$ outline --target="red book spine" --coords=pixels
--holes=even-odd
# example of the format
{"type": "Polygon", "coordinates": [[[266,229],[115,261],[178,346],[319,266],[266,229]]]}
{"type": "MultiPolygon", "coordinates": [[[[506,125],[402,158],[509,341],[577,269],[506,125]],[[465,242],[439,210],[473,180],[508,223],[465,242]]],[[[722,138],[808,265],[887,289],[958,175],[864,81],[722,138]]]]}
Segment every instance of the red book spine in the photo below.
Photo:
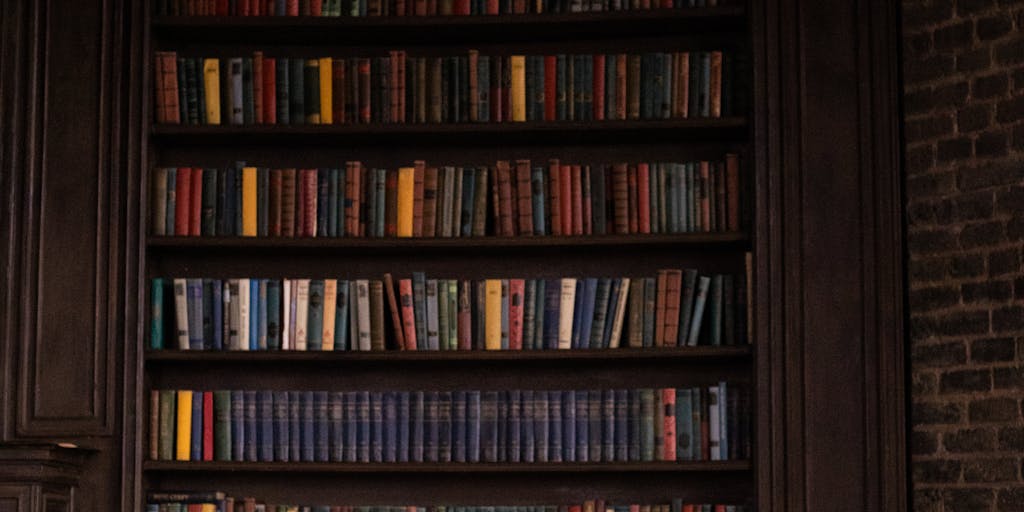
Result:
{"type": "Polygon", "coordinates": [[[544,121],[552,121],[556,120],[557,82],[557,58],[553,55],[544,56],[544,96],[545,100],[544,121]]]}
{"type": "Polygon", "coordinates": [[[549,180],[548,192],[549,204],[546,205],[546,211],[550,212],[550,218],[551,234],[556,236],[565,234],[562,230],[561,181],[560,166],[558,160],[551,160],[549,166],[549,180]]]}
{"type": "Polygon", "coordinates": [[[270,236],[281,236],[281,195],[282,171],[279,169],[275,169],[270,172],[268,207],[269,208],[268,215],[268,229],[270,236]]]}
{"type": "Polygon", "coordinates": [[[491,62],[490,93],[490,103],[489,108],[491,117],[493,122],[502,122],[505,118],[502,111],[502,83],[504,58],[500,56],[495,56],[491,62]]]}
{"type": "Polygon", "coordinates": [[[304,236],[311,237],[316,236],[317,228],[318,174],[318,169],[305,169],[303,173],[304,199],[303,207],[304,211],[304,221],[303,232],[304,236]]]}
{"type": "Polygon", "coordinates": [[[191,187],[191,168],[185,167],[181,167],[177,169],[176,175],[175,220],[175,236],[187,236],[189,232],[191,209],[190,203],[191,187]]]}
{"type": "Polygon", "coordinates": [[[406,0],[396,0],[394,6],[395,4],[395,16],[404,16],[408,15],[407,10],[407,4],[406,0]]]}
{"type": "Polygon", "coordinates": [[[486,15],[495,15],[499,14],[499,0],[487,0],[486,7],[486,15]]]}
{"type": "Polygon", "coordinates": [[[216,9],[215,14],[218,16],[230,16],[229,7],[229,0],[216,0],[216,9]]]}
{"type": "Polygon", "coordinates": [[[582,235],[584,231],[583,212],[582,174],[581,165],[572,165],[571,170],[572,204],[572,233],[575,235],[582,235]]]}
{"type": "Polygon", "coordinates": [[[202,449],[202,460],[207,461],[212,461],[214,457],[213,425],[214,423],[213,392],[205,392],[203,395],[203,417],[202,422],[203,428],[202,449]]]}
{"type": "Polygon", "coordinates": [[[258,16],[263,15],[262,9],[263,5],[262,0],[250,0],[251,7],[250,10],[250,15],[254,16],[258,16]]]}
{"type": "Polygon", "coordinates": [[[245,0],[236,3],[236,8],[237,12],[232,14],[236,15],[245,16],[249,16],[252,14],[251,9],[251,0],[245,0]]]}
{"type": "Polygon", "coordinates": [[[700,195],[701,231],[707,232],[711,231],[710,194],[711,196],[710,185],[710,171],[709,162],[703,160],[700,164],[700,195]]]}
{"type": "Polygon", "coordinates": [[[263,83],[262,91],[263,93],[263,122],[266,124],[276,124],[276,59],[272,58],[263,58],[263,70],[261,78],[263,83]]]}
{"type": "Polygon", "coordinates": [[[532,193],[531,180],[531,169],[529,160],[522,159],[516,161],[515,177],[517,204],[518,202],[518,235],[533,235],[532,193]]]}
{"type": "Polygon", "coordinates": [[[399,299],[401,308],[401,312],[403,332],[406,350],[416,350],[417,341],[416,334],[415,316],[413,306],[413,292],[411,279],[399,279],[399,299]]]}
{"type": "Polygon", "coordinates": [[[683,52],[680,57],[680,66],[676,73],[676,82],[679,87],[678,117],[684,118],[688,118],[689,94],[689,62],[690,56],[689,52],[683,52]]]}
{"type": "Polygon", "coordinates": [[[666,293],[667,285],[667,272],[664,270],[657,270],[656,292],[655,313],[655,336],[653,342],[654,346],[665,346],[665,340],[666,293]]]}
{"type": "Polygon", "coordinates": [[[458,302],[457,319],[458,327],[457,331],[458,335],[458,350],[471,350],[473,334],[472,329],[472,302],[471,297],[472,281],[465,280],[460,282],[458,294],[458,302]]]}
{"type": "Polygon", "coordinates": [[[592,86],[593,96],[593,119],[600,121],[605,119],[605,86],[606,60],[604,54],[595,54],[593,57],[593,82],[592,86]]]}
{"type": "Polygon", "coordinates": [[[627,111],[627,58],[625,54],[619,54],[616,59],[616,68],[615,72],[616,86],[616,97],[615,114],[617,120],[625,120],[627,111]]]}
{"type": "Polygon", "coordinates": [[[457,15],[470,15],[470,4],[469,0],[454,0],[452,8],[452,14],[457,15]]]}
{"type": "Polygon", "coordinates": [[[413,200],[413,237],[423,237],[424,198],[424,185],[425,161],[421,160],[414,161],[414,177],[413,200]]]}
{"type": "Polygon", "coordinates": [[[571,166],[562,164],[559,169],[560,175],[559,181],[560,186],[562,231],[563,235],[569,235],[573,233],[573,217],[572,208],[573,202],[572,189],[571,166]]]}
{"type": "Polygon", "coordinates": [[[591,180],[590,165],[583,167],[582,183],[583,189],[583,215],[584,233],[588,235],[593,234],[592,220],[593,218],[592,203],[591,180]]]}
{"type": "Polygon", "coordinates": [[[300,11],[299,8],[299,0],[287,0],[286,7],[286,16],[299,16],[300,11]]]}
{"type": "Polygon", "coordinates": [[[513,198],[511,178],[511,170],[508,161],[499,161],[497,164],[497,174],[500,208],[499,214],[500,228],[500,236],[515,236],[515,231],[512,204],[513,198]]]}
{"type": "Polygon", "coordinates": [[[370,86],[370,60],[367,58],[362,58],[358,60],[359,86],[359,105],[360,121],[363,123],[371,123],[370,86]]]}
{"type": "Polygon", "coordinates": [[[322,16],[322,0],[309,0],[310,6],[310,16],[322,16]]]}
{"type": "Polygon", "coordinates": [[[628,213],[629,233],[634,234],[638,232],[638,187],[637,170],[636,166],[630,165],[628,168],[628,183],[629,205],[628,213]]]}
{"type": "Polygon", "coordinates": [[[438,232],[437,211],[438,187],[438,169],[435,167],[427,167],[424,171],[423,200],[423,219],[422,228],[424,237],[434,237],[438,232]]]}
{"type": "Polygon", "coordinates": [[[295,192],[294,215],[294,236],[299,237],[305,236],[306,214],[306,194],[307,190],[305,184],[305,173],[303,169],[298,169],[296,172],[295,192]]]}
{"type": "Polygon", "coordinates": [[[386,174],[385,183],[385,195],[386,199],[385,212],[386,225],[385,226],[385,232],[386,236],[397,236],[397,191],[398,173],[393,170],[389,170],[386,174]]]}
{"type": "Polygon", "coordinates": [[[646,163],[641,163],[637,165],[637,176],[638,200],[637,204],[638,210],[638,227],[640,233],[648,234],[651,230],[650,211],[650,178],[649,165],[646,163]]]}
{"type": "Polygon", "coordinates": [[[194,236],[199,236],[201,232],[202,202],[203,168],[193,168],[191,179],[191,195],[189,218],[189,235],[194,236]]]}
{"type": "Polygon", "coordinates": [[[615,234],[627,234],[629,231],[629,200],[628,175],[627,164],[615,164],[612,169],[612,181],[613,217],[613,226],[615,234]]]}
{"type": "Polygon", "coordinates": [[[281,174],[281,195],[280,210],[281,236],[287,237],[291,237],[295,236],[295,214],[296,194],[295,179],[296,173],[295,169],[284,169],[281,174]]]}
{"type": "Polygon", "coordinates": [[[676,435],[676,416],[675,412],[676,393],[674,388],[662,389],[662,403],[665,409],[663,435],[664,435],[663,448],[664,448],[662,460],[668,461],[672,461],[676,460],[676,452],[677,448],[676,435]]]}
{"type": "Polygon", "coordinates": [[[391,315],[391,320],[394,337],[395,346],[400,350],[405,350],[404,331],[401,315],[401,311],[398,306],[398,302],[396,298],[395,285],[392,275],[389,273],[384,273],[384,286],[391,315]]]}
{"type": "Polygon", "coordinates": [[[345,73],[346,63],[344,59],[334,59],[332,67],[333,76],[332,85],[332,100],[333,118],[332,120],[334,124],[344,124],[346,120],[346,109],[345,92],[347,88],[345,81],[346,77],[345,73]]]}
{"type": "Polygon", "coordinates": [[[427,14],[431,16],[438,15],[438,4],[437,0],[427,0],[427,14]]]}
{"type": "Polygon", "coordinates": [[[735,232],[740,230],[740,218],[739,177],[738,179],[739,167],[738,156],[735,154],[727,154],[725,157],[725,171],[726,189],[727,211],[727,219],[726,230],[735,232]]]}
{"type": "Polygon", "coordinates": [[[427,0],[414,0],[414,11],[416,16],[427,16],[427,0]]]}
{"type": "Polygon", "coordinates": [[[523,328],[525,281],[522,279],[509,279],[509,350],[521,350],[523,339],[523,328]]]}
{"type": "Polygon", "coordinates": [[[254,114],[254,122],[257,124],[263,124],[263,67],[264,59],[262,51],[256,51],[253,58],[252,65],[253,80],[252,78],[253,90],[254,114]]]}

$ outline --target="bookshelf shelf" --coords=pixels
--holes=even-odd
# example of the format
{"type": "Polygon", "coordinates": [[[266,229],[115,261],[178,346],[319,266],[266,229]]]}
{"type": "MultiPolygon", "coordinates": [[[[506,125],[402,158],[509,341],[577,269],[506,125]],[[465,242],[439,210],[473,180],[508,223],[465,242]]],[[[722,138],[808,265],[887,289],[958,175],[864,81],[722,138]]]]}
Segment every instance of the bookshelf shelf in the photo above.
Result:
{"type": "Polygon", "coordinates": [[[148,351],[144,357],[149,364],[194,363],[329,363],[333,364],[378,362],[401,363],[437,363],[461,361],[468,362],[499,362],[512,364],[551,361],[582,361],[615,363],[622,362],[639,362],[652,360],[667,361],[749,361],[752,354],[751,346],[700,346],[694,347],[636,349],[543,351],[403,351],[369,352],[273,351],[242,352],[238,351],[178,351],[174,350],[148,351]]]}
{"type": "Polygon", "coordinates": [[[158,36],[167,39],[200,42],[243,42],[247,44],[272,44],[288,43],[313,44],[348,43],[362,45],[375,43],[388,44],[422,41],[422,37],[429,35],[431,42],[467,41],[563,40],[606,36],[610,33],[618,37],[634,35],[674,34],[681,30],[691,34],[710,34],[744,30],[746,25],[745,10],[741,5],[701,8],[571,13],[476,16],[338,17],[210,17],[165,16],[154,18],[152,25],[158,36]]]}
{"type": "Polygon", "coordinates": [[[505,145],[515,143],[564,145],[568,144],[629,143],[647,143],[661,141],[673,141],[677,143],[717,141],[724,142],[741,142],[746,139],[748,122],[742,117],[659,120],[526,122],[431,124],[303,125],[230,125],[208,126],[180,125],[154,125],[151,134],[159,142],[203,145],[258,144],[346,145],[489,144],[505,145]]]}
{"type": "Polygon", "coordinates": [[[733,233],[700,233],[633,235],[599,235],[570,237],[558,236],[514,237],[424,238],[338,238],[324,237],[318,238],[244,237],[195,237],[151,236],[146,242],[150,250],[173,249],[177,250],[232,249],[277,249],[284,251],[303,249],[358,251],[387,251],[462,250],[494,249],[582,247],[586,248],[631,247],[639,249],[663,247],[677,247],[692,250],[744,247],[751,241],[745,232],[733,233]]]}
{"type": "Polygon", "coordinates": [[[232,472],[264,473],[268,472],[295,473],[399,474],[404,473],[430,474],[533,473],[564,474],[591,473],[700,473],[745,472],[751,469],[751,463],[746,460],[729,461],[633,462],[587,463],[367,463],[307,462],[229,462],[207,461],[196,462],[166,461],[144,461],[142,470],[152,473],[160,472],[189,473],[232,472]]]}

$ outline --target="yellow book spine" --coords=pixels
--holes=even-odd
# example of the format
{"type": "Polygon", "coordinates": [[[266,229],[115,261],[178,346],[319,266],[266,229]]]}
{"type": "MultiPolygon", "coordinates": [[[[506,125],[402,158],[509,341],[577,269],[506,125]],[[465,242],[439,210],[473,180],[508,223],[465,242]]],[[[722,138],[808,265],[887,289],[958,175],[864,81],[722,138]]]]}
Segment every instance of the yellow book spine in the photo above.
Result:
{"type": "Polygon", "coordinates": [[[332,105],[333,88],[332,57],[319,58],[319,63],[320,113],[321,124],[333,124],[333,103],[332,105]]]}
{"type": "Polygon", "coordinates": [[[205,504],[201,504],[201,512],[217,512],[217,508],[216,504],[208,503],[203,503],[205,504]]]}
{"type": "Polygon", "coordinates": [[[518,55],[510,56],[511,80],[510,90],[511,102],[511,111],[512,121],[526,121],[526,102],[525,79],[525,56],[518,55]]]}
{"type": "Polygon", "coordinates": [[[191,449],[192,411],[192,402],[193,392],[189,390],[179,390],[177,393],[177,417],[176,440],[176,455],[175,460],[182,461],[189,461],[191,449]]]}
{"type": "Polygon", "coordinates": [[[220,83],[220,67],[219,60],[215,58],[209,58],[203,60],[204,93],[207,125],[221,125],[221,113],[220,96],[221,92],[220,83]]]}
{"type": "Polygon", "coordinates": [[[337,279],[326,279],[324,283],[323,311],[322,334],[322,350],[326,351],[330,351],[334,350],[334,344],[336,313],[337,279]]]}
{"type": "Polygon", "coordinates": [[[501,321],[502,317],[501,298],[502,287],[501,280],[493,279],[489,279],[485,281],[485,350],[501,350],[501,321]]]}
{"type": "Polygon", "coordinates": [[[401,167],[398,172],[397,193],[397,237],[411,237],[413,233],[414,172],[414,167],[401,167]]]}
{"type": "Polygon", "coordinates": [[[242,236],[257,236],[257,169],[254,167],[244,167],[242,174],[242,236]]]}

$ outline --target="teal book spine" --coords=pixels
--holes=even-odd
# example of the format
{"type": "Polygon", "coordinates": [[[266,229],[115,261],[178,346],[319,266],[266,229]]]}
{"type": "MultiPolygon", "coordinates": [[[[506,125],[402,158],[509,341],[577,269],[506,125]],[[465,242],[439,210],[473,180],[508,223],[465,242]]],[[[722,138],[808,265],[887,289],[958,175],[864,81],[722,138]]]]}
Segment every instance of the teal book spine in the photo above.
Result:
{"type": "MultiPolygon", "coordinates": [[[[426,313],[426,278],[424,273],[420,272],[412,272],[414,314],[416,327],[417,350],[427,350],[429,347],[427,336],[426,313]]],[[[483,341],[482,336],[479,341],[483,341]]]]}
{"type": "Polygon", "coordinates": [[[683,278],[681,294],[680,307],[679,333],[677,340],[677,346],[686,346],[690,330],[691,320],[693,317],[693,308],[697,289],[698,272],[694,269],[685,269],[683,272],[683,278]]]}
{"type": "Polygon", "coordinates": [[[321,112],[320,99],[320,76],[319,61],[316,59],[306,59],[304,69],[304,99],[307,124],[319,124],[321,120],[320,116],[321,112]]]}
{"type": "Polygon", "coordinates": [[[150,326],[150,348],[156,350],[160,350],[164,349],[164,279],[160,278],[154,278],[151,282],[151,303],[150,326]]]}
{"type": "Polygon", "coordinates": [[[336,300],[335,328],[334,335],[334,351],[347,350],[347,335],[349,331],[348,320],[350,286],[348,280],[338,280],[336,300]]]}
{"type": "Polygon", "coordinates": [[[433,279],[425,280],[424,293],[426,333],[425,332],[427,343],[426,350],[439,350],[439,325],[438,306],[437,281],[433,279]]]}
{"type": "Polygon", "coordinates": [[[676,420],[677,460],[694,460],[693,440],[692,405],[692,389],[678,389],[676,393],[676,420]]]}
{"type": "Polygon", "coordinates": [[[447,280],[440,280],[437,284],[437,295],[438,331],[439,349],[446,350],[449,348],[449,308],[447,280]]]}
{"type": "Polygon", "coordinates": [[[268,350],[269,347],[267,338],[269,318],[268,311],[268,290],[269,280],[265,279],[258,279],[258,316],[257,320],[258,324],[258,342],[257,346],[259,350],[268,350]]]}
{"type": "Polygon", "coordinates": [[[264,167],[257,170],[257,235],[263,237],[269,236],[269,217],[270,209],[269,205],[270,187],[270,169],[264,167]]]}
{"type": "Polygon", "coordinates": [[[688,338],[688,345],[693,346],[698,344],[700,332],[709,290],[711,279],[703,276],[699,278],[696,291],[696,295],[688,338]]]}
{"type": "Polygon", "coordinates": [[[523,350],[530,350],[534,349],[536,329],[536,280],[528,279],[525,283],[524,289],[523,328],[523,337],[522,346],[523,350]]]}
{"type": "Polygon", "coordinates": [[[253,70],[253,62],[251,58],[244,58],[242,61],[242,110],[243,124],[250,125],[255,123],[255,108],[254,93],[253,70]]]}
{"type": "Polygon", "coordinates": [[[279,350],[281,341],[280,336],[281,314],[281,284],[279,280],[271,279],[267,281],[267,303],[265,312],[267,321],[267,350],[279,350]]]}
{"type": "Polygon", "coordinates": [[[722,323],[723,275],[714,275],[712,278],[710,292],[710,319],[711,323],[709,331],[710,335],[710,344],[714,346],[722,345],[722,323]]]}
{"type": "Polygon", "coordinates": [[[322,339],[324,295],[324,280],[311,280],[309,287],[307,331],[307,350],[316,351],[322,349],[322,339]]]}

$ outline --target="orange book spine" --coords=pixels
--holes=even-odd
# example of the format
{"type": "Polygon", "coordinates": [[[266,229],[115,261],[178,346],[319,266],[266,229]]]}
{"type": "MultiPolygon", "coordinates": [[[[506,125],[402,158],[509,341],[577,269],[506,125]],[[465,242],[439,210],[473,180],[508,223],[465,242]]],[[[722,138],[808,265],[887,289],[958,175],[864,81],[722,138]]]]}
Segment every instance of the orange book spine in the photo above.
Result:
{"type": "Polygon", "coordinates": [[[406,350],[416,350],[417,346],[415,315],[413,305],[413,292],[411,279],[399,279],[399,298],[401,309],[403,336],[406,350]]]}
{"type": "Polygon", "coordinates": [[[722,51],[712,51],[710,54],[710,75],[709,80],[710,116],[714,118],[721,118],[722,72],[722,51]]]}
{"type": "Polygon", "coordinates": [[[664,419],[663,434],[664,438],[663,445],[664,450],[662,460],[669,461],[676,461],[677,442],[676,437],[676,413],[675,409],[676,399],[676,392],[674,388],[662,389],[662,403],[665,409],[664,419]]]}

